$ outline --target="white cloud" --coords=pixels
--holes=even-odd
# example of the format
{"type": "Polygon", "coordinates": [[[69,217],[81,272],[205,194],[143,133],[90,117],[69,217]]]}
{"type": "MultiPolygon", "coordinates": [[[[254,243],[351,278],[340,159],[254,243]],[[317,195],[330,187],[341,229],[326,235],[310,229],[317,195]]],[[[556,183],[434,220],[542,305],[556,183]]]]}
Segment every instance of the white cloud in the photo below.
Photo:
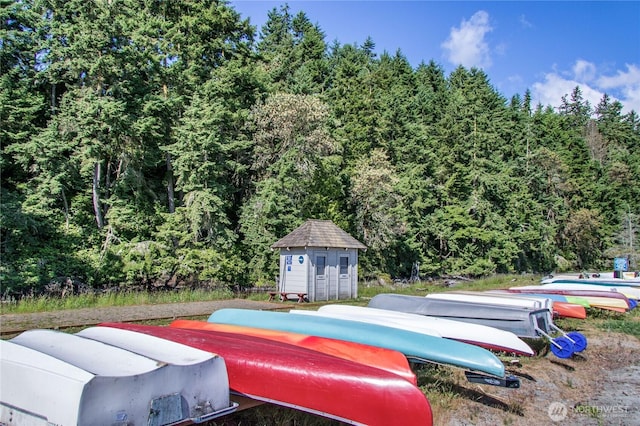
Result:
{"type": "Polygon", "coordinates": [[[461,65],[468,68],[473,67],[480,67],[485,68],[491,65],[490,49],[485,39],[486,34],[493,30],[489,23],[489,16],[487,12],[480,10],[473,15],[468,21],[462,20],[460,27],[452,27],[448,39],[441,44],[448,61],[456,65],[461,65]]]}
{"type": "Polygon", "coordinates": [[[625,72],[618,70],[617,74],[613,76],[599,76],[598,83],[601,88],[607,90],[615,90],[619,92],[622,99],[620,99],[628,111],[632,109],[639,113],[640,113],[640,68],[633,64],[626,64],[627,71],[625,72]]]}
{"type": "Polygon", "coordinates": [[[596,71],[596,66],[592,63],[581,59],[577,60],[573,67],[573,72],[575,80],[587,82],[591,80],[595,77],[596,71]]]}
{"type": "Polygon", "coordinates": [[[515,74],[508,76],[507,79],[508,82],[515,85],[519,85],[523,84],[524,81],[521,75],[517,74],[515,74]]]}
{"type": "Polygon", "coordinates": [[[560,106],[562,97],[566,95],[570,96],[576,86],[579,86],[584,100],[588,101],[592,107],[598,104],[602,97],[602,93],[579,81],[572,79],[567,79],[555,73],[547,73],[543,82],[537,82],[533,84],[532,91],[532,96],[535,104],[539,103],[545,106],[550,105],[554,107],[560,106]]]}
{"type": "Polygon", "coordinates": [[[571,71],[563,72],[556,71],[545,74],[544,81],[534,83],[532,87],[533,102],[556,107],[560,106],[563,95],[570,95],[576,86],[579,86],[584,100],[588,101],[592,107],[596,107],[606,92],[612,100],[618,100],[623,104],[625,113],[634,110],[640,113],[640,68],[635,65],[626,64],[626,71],[619,71],[614,75],[602,75],[595,64],[582,60],[577,60],[571,71]]]}
{"type": "Polygon", "coordinates": [[[599,79],[599,85],[604,88],[609,88],[631,86],[636,86],[640,85],[640,69],[638,66],[631,64],[626,64],[627,72],[618,71],[616,76],[601,76],[599,79]]]}
{"type": "Polygon", "coordinates": [[[533,24],[527,20],[526,16],[523,14],[524,15],[520,15],[519,20],[520,23],[523,28],[533,28],[533,24]]]}

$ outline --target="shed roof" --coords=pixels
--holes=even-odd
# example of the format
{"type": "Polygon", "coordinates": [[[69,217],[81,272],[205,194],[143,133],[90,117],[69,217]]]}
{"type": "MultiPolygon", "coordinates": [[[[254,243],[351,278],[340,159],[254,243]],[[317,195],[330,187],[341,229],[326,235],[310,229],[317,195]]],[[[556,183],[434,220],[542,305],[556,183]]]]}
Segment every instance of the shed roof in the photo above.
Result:
{"type": "Polygon", "coordinates": [[[337,226],[331,220],[320,220],[310,219],[294,230],[283,238],[272,244],[271,248],[313,247],[342,248],[347,248],[366,249],[367,247],[337,226]]]}

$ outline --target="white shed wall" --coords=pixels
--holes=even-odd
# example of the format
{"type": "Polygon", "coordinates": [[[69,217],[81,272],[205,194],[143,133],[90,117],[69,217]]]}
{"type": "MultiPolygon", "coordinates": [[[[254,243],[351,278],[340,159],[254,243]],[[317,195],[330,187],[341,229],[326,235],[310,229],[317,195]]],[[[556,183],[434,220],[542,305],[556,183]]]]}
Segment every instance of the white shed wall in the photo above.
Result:
{"type": "Polygon", "coordinates": [[[279,292],[298,293],[306,293],[309,301],[332,300],[355,298],[358,294],[357,284],[358,280],[358,249],[322,248],[313,248],[281,249],[280,264],[279,292]],[[318,263],[324,256],[325,268],[318,267],[318,263]]]}
{"type": "Polygon", "coordinates": [[[278,292],[305,293],[309,294],[308,290],[309,284],[307,280],[309,264],[309,258],[305,249],[301,248],[299,249],[281,250],[280,261],[280,275],[278,292]]]}

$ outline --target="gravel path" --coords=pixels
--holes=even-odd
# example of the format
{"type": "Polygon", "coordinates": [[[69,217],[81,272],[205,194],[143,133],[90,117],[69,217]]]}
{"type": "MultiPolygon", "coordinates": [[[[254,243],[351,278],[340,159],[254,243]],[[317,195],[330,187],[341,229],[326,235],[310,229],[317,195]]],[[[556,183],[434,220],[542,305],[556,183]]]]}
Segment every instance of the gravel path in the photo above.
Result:
{"type": "Polygon", "coordinates": [[[216,310],[224,308],[237,308],[270,310],[290,308],[296,307],[291,303],[254,301],[242,299],[225,300],[145,305],[78,309],[26,314],[6,314],[0,315],[0,334],[3,338],[18,334],[23,331],[38,328],[51,328],[54,323],[57,329],[90,326],[105,322],[125,322],[170,319],[189,317],[207,316],[216,310]]]}

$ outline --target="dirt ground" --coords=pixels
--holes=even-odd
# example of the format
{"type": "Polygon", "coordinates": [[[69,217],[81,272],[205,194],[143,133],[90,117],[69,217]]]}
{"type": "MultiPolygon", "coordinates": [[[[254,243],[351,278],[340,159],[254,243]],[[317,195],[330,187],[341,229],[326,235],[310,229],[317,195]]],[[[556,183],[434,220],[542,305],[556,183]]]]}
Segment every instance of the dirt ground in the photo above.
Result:
{"type": "MultiPolygon", "coordinates": [[[[458,370],[449,379],[450,398],[440,396],[431,400],[436,426],[553,425],[615,425],[640,426],[640,339],[621,333],[608,332],[589,326],[587,321],[582,332],[588,337],[588,346],[583,355],[563,360],[551,354],[521,360],[521,366],[508,366],[509,372],[520,377],[522,385],[517,390],[469,383],[458,370]]],[[[3,338],[9,338],[21,331],[34,328],[50,328],[85,327],[105,321],[139,321],[146,320],[167,321],[182,317],[205,317],[215,310],[225,307],[257,309],[290,309],[300,307],[292,302],[264,302],[236,299],[223,301],[144,306],[83,309],[35,314],[0,314],[0,331],[3,338]]]]}
{"type": "Polygon", "coordinates": [[[460,381],[460,396],[450,407],[433,407],[436,424],[456,426],[479,425],[571,425],[640,425],[640,340],[630,335],[590,329],[584,332],[588,339],[588,346],[583,355],[561,360],[550,353],[545,356],[522,361],[522,367],[507,367],[511,373],[520,376],[522,386],[518,389],[506,389],[460,381]]]}

